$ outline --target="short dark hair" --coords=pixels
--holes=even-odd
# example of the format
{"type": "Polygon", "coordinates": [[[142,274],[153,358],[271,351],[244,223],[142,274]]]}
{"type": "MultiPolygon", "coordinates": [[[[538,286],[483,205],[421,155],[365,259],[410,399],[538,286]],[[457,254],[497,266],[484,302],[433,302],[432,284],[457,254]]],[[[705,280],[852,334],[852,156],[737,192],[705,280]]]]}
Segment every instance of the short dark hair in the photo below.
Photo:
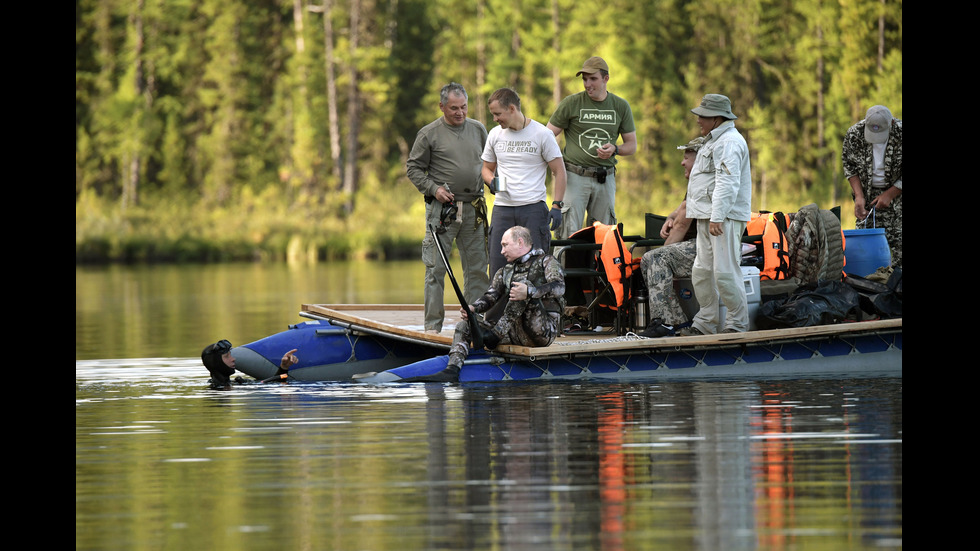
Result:
{"type": "Polygon", "coordinates": [[[496,101],[500,106],[505,108],[511,105],[513,105],[520,109],[521,103],[519,96],[516,91],[510,88],[500,88],[493,92],[488,100],[488,105],[496,101]]]}

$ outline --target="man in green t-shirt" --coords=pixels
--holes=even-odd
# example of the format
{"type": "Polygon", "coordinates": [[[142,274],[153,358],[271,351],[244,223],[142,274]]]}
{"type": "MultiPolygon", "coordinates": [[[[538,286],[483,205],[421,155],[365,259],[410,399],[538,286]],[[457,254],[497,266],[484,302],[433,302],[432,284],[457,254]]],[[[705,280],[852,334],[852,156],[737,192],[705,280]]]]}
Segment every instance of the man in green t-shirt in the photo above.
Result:
{"type": "Polygon", "coordinates": [[[605,224],[616,224],[615,203],[615,176],[617,156],[634,154],[638,147],[632,111],[626,100],[608,91],[609,70],[605,61],[599,57],[590,57],[576,75],[583,77],[584,91],[570,95],[561,101],[548,123],[548,127],[557,136],[565,132],[563,154],[567,177],[567,186],[562,207],[562,223],[556,233],[556,239],[564,239],[583,227],[590,226],[595,220],[605,224]],[[621,135],[623,144],[615,144],[621,135]]]}

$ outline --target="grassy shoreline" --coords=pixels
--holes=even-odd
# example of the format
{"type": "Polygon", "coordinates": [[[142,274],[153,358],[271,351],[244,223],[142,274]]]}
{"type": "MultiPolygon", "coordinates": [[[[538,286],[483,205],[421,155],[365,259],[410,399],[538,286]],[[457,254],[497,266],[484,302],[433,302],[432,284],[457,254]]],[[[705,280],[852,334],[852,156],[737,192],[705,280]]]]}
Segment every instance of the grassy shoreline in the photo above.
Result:
{"type": "MultiPolygon", "coordinates": [[[[75,264],[216,262],[249,261],[259,262],[292,261],[316,262],[343,259],[393,259],[416,258],[420,253],[422,230],[419,224],[409,224],[411,214],[391,217],[385,221],[370,222],[371,216],[354,214],[348,222],[314,207],[287,207],[260,200],[248,205],[238,204],[233,208],[215,207],[169,201],[147,201],[142,206],[125,209],[92,196],[80,198],[76,203],[75,264]]],[[[412,221],[422,219],[421,212],[412,221]]]]}
{"type": "MultiPolygon", "coordinates": [[[[408,206],[398,209],[358,208],[351,216],[343,217],[319,205],[286,206],[272,197],[242,197],[231,206],[218,207],[170,198],[147,199],[141,206],[124,209],[116,202],[108,201],[93,194],[82,194],[76,201],[75,264],[146,263],[187,263],[244,261],[255,262],[315,262],[358,259],[397,260],[420,258],[425,204],[412,196],[392,202],[408,206]]],[[[620,217],[626,235],[644,234],[645,215],[627,207],[620,217]]],[[[852,204],[841,207],[843,229],[853,229],[852,204]]],[[[672,207],[652,207],[639,210],[667,214],[672,207]]],[[[364,205],[382,204],[377,199],[359,202],[364,205]]]]}

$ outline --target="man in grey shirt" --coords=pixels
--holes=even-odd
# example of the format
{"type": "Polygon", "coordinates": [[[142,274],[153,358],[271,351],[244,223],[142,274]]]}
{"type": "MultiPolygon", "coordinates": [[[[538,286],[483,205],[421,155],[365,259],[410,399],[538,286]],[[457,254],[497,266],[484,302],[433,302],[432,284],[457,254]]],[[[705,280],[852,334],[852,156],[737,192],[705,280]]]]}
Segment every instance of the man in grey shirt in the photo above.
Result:
{"type": "Polygon", "coordinates": [[[487,243],[488,229],[487,211],[481,175],[482,162],[481,158],[488,132],[483,124],[467,117],[467,93],[461,84],[452,82],[441,89],[439,106],[444,115],[420,129],[407,162],[407,176],[426,200],[426,231],[421,255],[425,264],[424,303],[424,327],[427,332],[441,332],[445,315],[443,300],[446,270],[433,239],[438,239],[448,255],[454,241],[460,256],[463,273],[463,294],[468,304],[475,302],[489,287],[488,265],[489,259],[487,243]]]}

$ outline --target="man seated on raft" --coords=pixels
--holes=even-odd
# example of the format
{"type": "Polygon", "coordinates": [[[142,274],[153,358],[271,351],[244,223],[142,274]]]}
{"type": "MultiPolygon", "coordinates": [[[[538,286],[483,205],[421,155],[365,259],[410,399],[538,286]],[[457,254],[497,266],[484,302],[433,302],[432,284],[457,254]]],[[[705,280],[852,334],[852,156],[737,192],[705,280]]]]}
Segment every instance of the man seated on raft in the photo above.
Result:
{"type": "Polygon", "coordinates": [[[501,240],[501,251],[507,263],[494,274],[489,288],[484,295],[470,306],[470,312],[460,309],[462,320],[457,323],[446,369],[425,379],[429,381],[456,381],[464,361],[468,354],[472,335],[469,320],[470,313],[484,313],[501,300],[507,301],[500,319],[492,326],[479,320],[485,346],[492,349],[501,344],[541,347],[550,345],[559,333],[560,313],[564,305],[565,282],[563,269],[555,257],[540,249],[532,249],[532,238],[529,230],[522,226],[514,226],[505,231],[501,240]]]}

